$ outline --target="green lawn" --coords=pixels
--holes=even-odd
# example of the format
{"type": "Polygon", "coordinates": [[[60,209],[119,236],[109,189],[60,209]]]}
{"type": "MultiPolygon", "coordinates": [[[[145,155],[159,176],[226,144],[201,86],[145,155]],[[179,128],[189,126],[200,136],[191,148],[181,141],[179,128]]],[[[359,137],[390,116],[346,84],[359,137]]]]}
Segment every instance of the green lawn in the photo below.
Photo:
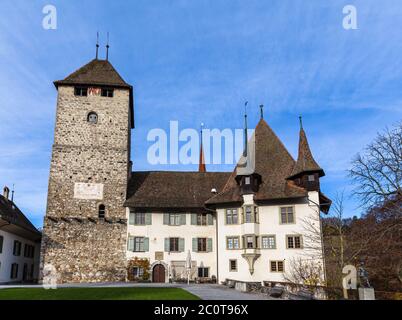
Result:
{"type": "Polygon", "coordinates": [[[198,300],[198,297],[180,288],[151,288],[139,287],[133,288],[125,287],[113,288],[68,288],[48,289],[48,290],[41,288],[22,288],[0,289],[0,300],[198,300]]]}

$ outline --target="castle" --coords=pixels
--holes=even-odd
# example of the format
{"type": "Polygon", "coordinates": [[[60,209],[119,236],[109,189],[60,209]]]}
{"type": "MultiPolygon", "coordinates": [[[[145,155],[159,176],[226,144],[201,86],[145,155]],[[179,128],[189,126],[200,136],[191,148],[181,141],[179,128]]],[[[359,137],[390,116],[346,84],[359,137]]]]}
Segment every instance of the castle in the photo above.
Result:
{"type": "MultiPolygon", "coordinates": [[[[237,168],[232,172],[164,172],[160,171],[132,172],[131,151],[131,131],[134,127],[134,91],[132,86],[126,83],[108,60],[94,59],[64,79],[54,83],[58,91],[57,112],[48,191],[47,211],[45,216],[41,249],[41,268],[49,264],[56,270],[59,283],[74,282],[127,281],[127,262],[135,257],[149,259],[150,280],[154,282],[167,282],[185,277],[189,254],[191,258],[191,279],[216,279],[219,283],[227,279],[249,282],[284,281],[286,272],[291,269],[291,261],[312,259],[324,269],[323,255],[311,258],[311,248],[322,250],[320,212],[328,212],[331,202],[320,190],[320,179],[325,173],[312,156],[304,129],[300,128],[298,158],[296,162],[263,118],[254,130],[255,151],[253,172],[239,174],[237,168]],[[303,224],[310,217],[318,233],[318,238],[308,236],[303,224]]],[[[145,272],[140,266],[129,271],[139,278],[145,272]]]]}

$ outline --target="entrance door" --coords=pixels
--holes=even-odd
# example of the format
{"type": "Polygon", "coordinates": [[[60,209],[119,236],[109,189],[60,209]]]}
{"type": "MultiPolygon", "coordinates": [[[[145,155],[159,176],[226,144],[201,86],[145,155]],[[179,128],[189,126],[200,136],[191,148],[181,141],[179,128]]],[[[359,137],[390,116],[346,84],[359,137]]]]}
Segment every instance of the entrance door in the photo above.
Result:
{"type": "Polygon", "coordinates": [[[152,276],[152,281],[155,282],[160,283],[164,283],[165,281],[165,268],[162,264],[158,264],[154,266],[152,276]]]}

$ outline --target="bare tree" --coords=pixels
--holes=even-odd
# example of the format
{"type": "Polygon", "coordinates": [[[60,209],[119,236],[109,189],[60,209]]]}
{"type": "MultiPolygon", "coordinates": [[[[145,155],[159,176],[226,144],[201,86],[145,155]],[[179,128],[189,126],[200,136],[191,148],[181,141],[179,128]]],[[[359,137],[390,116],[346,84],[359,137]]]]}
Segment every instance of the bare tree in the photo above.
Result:
{"type": "MultiPolygon", "coordinates": [[[[389,200],[391,200],[402,195],[402,121],[391,130],[387,129],[382,133],[379,133],[374,141],[366,147],[363,154],[358,154],[352,163],[352,167],[349,173],[356,186],[354,192],[361,200],[364,207],[370,208],[376,205],[380,205],[389,200]]],[[[402,208],[396,208],[400,214],[402,208]]]]}
{"type": "Polygon", "coordinates": [[[303,259],[300,257],[296,258],[291,258],[288,269],[284,275],[285,280],[288,282],[299,285],[307,285],[311,287],[315,287],[320,285],[324,285],[324,272],[322,264],[318,260],[314,259],[303,259]]]}

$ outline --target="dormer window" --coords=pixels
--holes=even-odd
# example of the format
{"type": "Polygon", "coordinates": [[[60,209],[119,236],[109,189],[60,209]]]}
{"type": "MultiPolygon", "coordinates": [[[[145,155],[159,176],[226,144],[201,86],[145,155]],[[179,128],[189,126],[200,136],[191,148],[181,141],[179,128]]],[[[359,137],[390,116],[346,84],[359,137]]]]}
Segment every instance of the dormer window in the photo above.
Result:
{"type": "Polygon", "coordinates": [[[74,91],[75,96],[87,96],[88,94],[88,88],[82,87],[76,87],[75,86],[74,91]]]}
{"type": "Polygon", "coordinates": [[[104,97],[113,97],[114,93],[114,90],[112,89],[102,89],[101,92],[101,96],[104,97]]]}
{"type": "Polygon", "coordinates": [[[315,181],[315,176],[313,175],[308,175],[308,181],[311,182],[315,181]]]}
{"type": "Polygon", "coordinates": [[[90,112],[87,117],[87,121],[92,124],[96,124],[98,120],[98,116],[97,113],[93,112],[90,112]]]}
{"type": "Polygon", "coordinates": [[[250,185],[250,179],[251,181],[250,177],[245,177],[245,181],[244,179],[245,185],[250,185]]]}

